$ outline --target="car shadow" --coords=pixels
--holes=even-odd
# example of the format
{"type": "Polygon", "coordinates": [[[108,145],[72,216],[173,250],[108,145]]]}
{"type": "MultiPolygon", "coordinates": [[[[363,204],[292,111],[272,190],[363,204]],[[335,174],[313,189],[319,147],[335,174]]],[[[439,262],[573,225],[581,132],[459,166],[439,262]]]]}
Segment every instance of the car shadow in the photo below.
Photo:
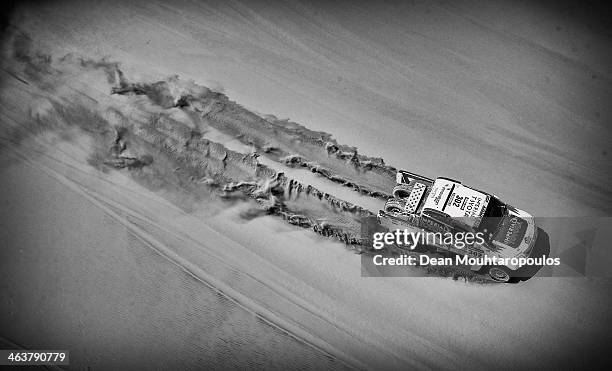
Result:
{"type": "MultiPolygon", "coordinates": [[[[518,269],[513,276],[514,281],[526,281],[528,280],[540,272],[540,276],[550,276],[552,272],[552,266],[534,265],[527,265],[518,269]]],[[[538,226],[538,236],[530,256],[534,258],[549,257],[551,249],[550,246],[549,234],[538,226]]]]}

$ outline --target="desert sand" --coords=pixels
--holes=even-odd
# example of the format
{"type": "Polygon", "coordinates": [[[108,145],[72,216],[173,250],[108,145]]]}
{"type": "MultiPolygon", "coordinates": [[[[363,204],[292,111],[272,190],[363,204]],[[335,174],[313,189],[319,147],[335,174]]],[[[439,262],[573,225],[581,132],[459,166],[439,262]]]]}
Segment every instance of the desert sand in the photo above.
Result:
{"type": "MultiPolygon", "coordinates": [[[[540,217],[607,216],[612,208],[609,123],[612,92],[608,27],[604,18],[563,5],[496,2],[407,3],[205,2],[60,2],[17,5],[4,35],[0,93],[1,126],[0,155],[0,279],[2,290],[0,334],[4,342],[27,348],[70,349],[72,368],[268,368],[459,369],[576,368],[610,360],[603,347],[610,342],[610,278],[536,277],[516,285],[485,285],[439,277],[362,278],[360,258],[350,240],[359,234],[358,217],[377,212],[392,184],[392,168],[405,168],[432,177],[443,175],[464,180],[540,217]],[[281,212],[262,212],[262,205],[273,211],[278,201],[285,205],[281,212]],[[308,229],[296,226],[301,217],[308,219],[308,229]],[[318,232],[330,225],[332,238],[318,232]],[[113,146],[128,146],[118,156],[113,146]]],[[[611,254],[595,251],[589,261],[601,273],[611,254]]],[[[547,226],[554,253],[563,242],[553,226],[547,226]]]]}

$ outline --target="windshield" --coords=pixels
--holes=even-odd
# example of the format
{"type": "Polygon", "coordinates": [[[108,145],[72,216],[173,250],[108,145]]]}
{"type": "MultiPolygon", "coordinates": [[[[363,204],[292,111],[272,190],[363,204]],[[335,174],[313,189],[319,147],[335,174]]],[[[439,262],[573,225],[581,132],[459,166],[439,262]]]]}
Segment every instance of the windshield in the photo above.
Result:
{"type": "Polygon", "coordinates": [[[501,217],[505,215],[506,205],[502,202],[496,197],[491,195],[490,199],[489,204],[484,214],[484,217],[501,217]]]}
{"type": "Polygon", "coordinates": [[[493,237],[493,235],[499,228],[499,226],[506,212],[506,205],[502,202],[495,196],[491,196],[483,217],[477,229],[485,233],[485,238],[490,241],[493,237]]]}

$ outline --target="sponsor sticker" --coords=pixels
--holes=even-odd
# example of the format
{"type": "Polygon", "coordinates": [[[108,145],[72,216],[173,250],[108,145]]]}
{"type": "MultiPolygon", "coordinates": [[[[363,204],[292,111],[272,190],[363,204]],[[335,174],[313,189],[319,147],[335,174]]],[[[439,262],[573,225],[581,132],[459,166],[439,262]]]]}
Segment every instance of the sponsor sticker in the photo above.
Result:
{"type": "Polygon", "coordinates": [[[488,199],[486,194],[482,193],[461,185],[457,185],[443,211],[452,217],[464,217],[475,218],[481,216],[485,208],[488,199]]]}
{"type": "Polygon", "coordinates": [[[510,216],[502,221],[499,231],[496,236],[495,240],[505,245],[510,246],[513,248],[517,248],[521,243],[526,231],[527,227],[527,222],[523,219],[516,216],[510,216]]]}

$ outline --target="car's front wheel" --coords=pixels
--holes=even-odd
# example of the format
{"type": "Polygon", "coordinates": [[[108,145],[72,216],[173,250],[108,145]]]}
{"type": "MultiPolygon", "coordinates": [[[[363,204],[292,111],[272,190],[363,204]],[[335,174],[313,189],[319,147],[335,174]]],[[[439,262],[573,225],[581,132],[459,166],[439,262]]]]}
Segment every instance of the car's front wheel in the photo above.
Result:
{"type": "Polygon", "coordinates": [[[490,278],[497,282],[506,283],[513,282],[511,269],[503,266],[488,266],[486,269],[488,274],[490,278]]]}

